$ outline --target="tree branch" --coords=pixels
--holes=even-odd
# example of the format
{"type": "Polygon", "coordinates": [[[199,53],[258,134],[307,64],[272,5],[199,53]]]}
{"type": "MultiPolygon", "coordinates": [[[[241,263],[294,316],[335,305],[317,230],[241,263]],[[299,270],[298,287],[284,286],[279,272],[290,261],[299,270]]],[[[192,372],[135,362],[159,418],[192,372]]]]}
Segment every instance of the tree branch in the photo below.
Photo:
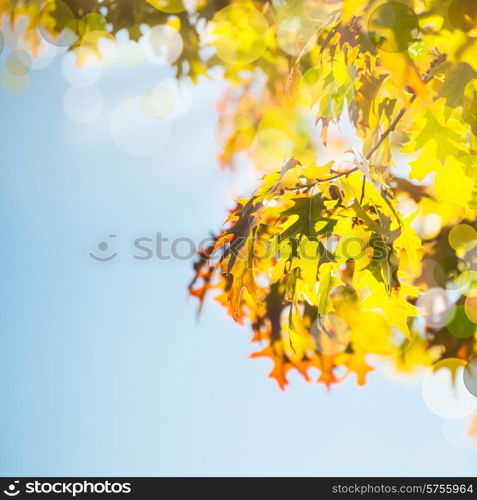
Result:
{"type": "MultiPolygon", "coordinates": [[[[414,93],[411,98],[409,102],[408,106],[403,107],[395,118],[389,126],[387,130],[382,134],[378,141],[375,145],[366,156],[366,160],[370,160],[372,156],[379,148],[390,134],[390,133],[394,131],[399,122],[402,118],[407,110],[417,97],[417,94],[414,93]]],[[[446,54],[441,54],[435,58],[431,64],[428,70],[423,77],[424,83],[427,83],[433,78],[432,71],[435,67],[444,62],[446,58],[446,54]]]]}
{"type": "Polygon", "coordinates": [[[347,176],[359,170],[358,166],[353,168],[336,174],[325,179],[315,179],[315,181],[311,184],[310,184],[299,186],[292,188],[285,188],[285,190],[292,191],[304,189],[306,191],[312,188],[318,184],[321,183],[328,182],[335,179],[342,177],[347,176]]]}

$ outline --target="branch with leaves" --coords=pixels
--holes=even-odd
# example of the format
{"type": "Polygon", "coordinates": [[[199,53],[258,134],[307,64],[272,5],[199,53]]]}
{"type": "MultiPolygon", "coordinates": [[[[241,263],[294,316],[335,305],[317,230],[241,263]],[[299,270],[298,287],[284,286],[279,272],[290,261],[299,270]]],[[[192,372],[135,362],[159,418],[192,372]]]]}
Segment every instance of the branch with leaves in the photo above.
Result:
{"type": "Polygon", "coordinates": [[[269,357],[273,363],[271,375],[283,389],[290,369],[330,386],[353,373],[362,385],[371,369],[370,355],[389,361],[398,370],[411,371],[447,360],[469,363],[476,354],[476,296],[477,120],[477,18],[473,2],[408,0],[384,3],[379,0],[283,0],[271,1],[89,0],[19,1],[4,0],[0,5],[2,23],[28,18],[27,36],[33,56],[41,52],[41,36],[51,43],[68,42],[80,65],[93,53],[101,59],[100,40],[126,30],[131,41],[145,37],[145,26],[168,26],[182,42],[181,54],[174,61],[178,77],[199,80],[219,73],[230,84],[218,103],[221,167],[233,170],[246,159],[261,178],[253,195],[238,201],[211,246],[200,251],[189,292],[202,303],[212,295],[237,322],[251,325],[253,341],[262,345],[253,357],[269,357]]]}

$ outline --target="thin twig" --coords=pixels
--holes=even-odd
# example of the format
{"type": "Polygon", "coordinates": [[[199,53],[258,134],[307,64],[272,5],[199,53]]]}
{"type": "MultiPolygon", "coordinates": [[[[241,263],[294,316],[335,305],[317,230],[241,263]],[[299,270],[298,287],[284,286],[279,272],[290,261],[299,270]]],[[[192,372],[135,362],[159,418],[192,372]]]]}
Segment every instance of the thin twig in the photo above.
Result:
{"type": "Polygon", "coordinates": [[[362,189],[361,190],[360,205],[362,205],[364,199],[365,193],[366,181],[366,177],[363,173],[362,189]]]}
{"type": "Polygon", "coordinates": [[[359,170],[358,166],[353,168],[352,169],[342,172],[336,174],[336,175],[329,177],[325,179],[315,179],[315,181],[311,184],[310,184],[299,186],[292,188],[285,188],[285,190],[292,191],[304,189],[304,190],[308,190],[320,183],[328,182],[335,179],[342,177],[347,176],[359,170]]]}
{"type": "MultiPolygon", "coordinates": [[[[399,122],[402,118],[407,110],[415,100],[417,98],[417,94],[413,93],[408,105],[403,107],[395,118],[389,126],[387,130],[381,135],[378,141],[365,158],[369,161],[374,153],[376,152],[390,134],[390,133],[394,131],[399,122]]],[[[438,65],[445,61],[447,55],[441,54],[435,58],[431,64],[428,70],[423,77],[424,83],[428,83],[432,78],[432,70],[438,65]]]]}

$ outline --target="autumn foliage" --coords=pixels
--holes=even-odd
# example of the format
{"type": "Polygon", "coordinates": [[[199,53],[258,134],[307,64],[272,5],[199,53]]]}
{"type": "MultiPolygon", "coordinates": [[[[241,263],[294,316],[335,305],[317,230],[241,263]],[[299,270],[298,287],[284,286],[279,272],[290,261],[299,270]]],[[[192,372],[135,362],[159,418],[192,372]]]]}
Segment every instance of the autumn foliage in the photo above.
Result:
{"type": "Polygon", "coordinates": [[[311,366],[319,370],[317,380],[329,386],[352,373],[362,385],[370,369],[369,354],[389,360],[400,370],[410,371],[446,358],[470,359],[475,353],[475,324],[465,311],[472,308],[475,277],[472,253],[475,243],[475,137],[474,92],[477,48],[471,27],[464,29],[455,19],[462,19],[463,2],[283,2],[287,6],[255,5],[267,20],[270,38],[259,57],[241,67],[225,66],[242,83],[224,98],[220,106],[224,123],[233,123],[221,157],[224,167],[232,167],[239,154],[246,154],[264,176],[252,197],[238,201],[212,248],[206,251],[215,258],[213,264],[201,259],[190,292],[202,300],[209,290],[238,323],[250,323],[254,341],[263,346],[252,357],[270,357],[274,364],[271,375],[283,389],[290,369],[295,369],[308,380],[311,366]],[[289,10],[300,29],[295,32],[286,22],[289,10]]]}
{"type": "Polygon", "coordinates": [[[353,373],[359,384],[364,384],[373,360],[389,360],[398,370],[409,371],[452,357],[467,362],[476,354],[477,266],[475,219],[477,203],[477,9],[474,0],[416,0],[387,2],[373,0],[195,1],[164,0],[68,0],[51,2],[0,0],[4,19],[28,15],[33,53],[39,36],[47,36],[53,44],[65,40],[81,64],[102,40],[124,29],[134,41],[141,36],[141,25],[168,24],[180,33],[185,47],[174,63],[180,78],[224,77],[230,85],[218,102],[220,151],[219,161],[223,169],[237,169],[242,161],[249,161],[260,175],[260,183],[249,197],[237,201],[211,246],[200,251],[189,292],[202,302],[213,296],[237,323],[250,325],[257,348],[252,357],[268,357],[274,362],[270,375],[284,389],[289,371],[295,369],[307,380],[313,378],[329,386],[353,373]]]}

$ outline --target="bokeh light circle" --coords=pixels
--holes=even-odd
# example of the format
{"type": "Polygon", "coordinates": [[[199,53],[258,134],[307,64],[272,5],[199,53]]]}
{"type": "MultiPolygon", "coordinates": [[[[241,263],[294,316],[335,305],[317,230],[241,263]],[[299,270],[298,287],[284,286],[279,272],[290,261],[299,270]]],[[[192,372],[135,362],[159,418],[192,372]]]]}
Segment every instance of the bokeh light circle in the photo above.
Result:
{"type": "Polygon", "coordinates": [[[14,95],[18,95],[23,93],[29,88],[30,81],[28,73],[21,75],[16,75],[11,73],[5,68],[0,75],[0,83],[6,91],[10,94],[14,95]]]}
{"type": "Polygon", "coordinates": [[[264,53],[266,46],[266,38],[265,34],[268,29],[268,24],[265,18],[260,12],[250,5],[233,4],[222,9],[215,14],[209,25],[209,31],[212,38],[212,45],[215,49],[218,57],[228,63],[233,64],[237,64],[250,63],[258,59],[264,53]]]}
{"type": "Polygon", "coordinates": [[[10,53],[5,61],[5,65],[8,70],[11,73],[18,76],[26,74],[31,69],[32,65],[32,58],[28,52],[21,50],[17,50],[10,53]]]}
{"type": "Polygon", "coordinates": [[[153,27],[145,37],[145,42],[141,45],[143,45],[146,58],[151,62],[163,65],[172,64],[179,58],[182,53],[184,44],[181,34],[175,29],[168,25],[158,25],[153,27]]]}
{"type": "Polygon", "coordinates": [[[464,310],[468,319],[472,322],[476,324],[477,324],[477,296],[470,296],[466,298],[464,305],[464,310]]]}
{"type": "Polygon", "coordinates": [[[472,297],[473,296],[477,296],[477,272],[475,271],[469,270],[462,273],[455,279],[454,283],[458,290],[461,295],[472,297]]]}
{"type": "Polygon", "coordinates": [[[449,7],[449,20],[454,27],[466,33],[471,36],[477,36],[477,2],[474,0],[452,0],[452,1],[449,7]]]}
{"type": "Polygon", "coordinates": [[[101,65],[87,64],[81,67],[77,63],[76,53],[70,52],[63,57],[62,66],[62,72],[65,79],[70,85],[80,87],[94,85],[99,79],[102,73],[102,69],[101,65]]]}
{"type": "Polygon", "coordinates": [[[174,111],[175,98],[171,90],[166,87],[159,85],[151,86],[143,92],[140,97],[140,103],[142,111],[151,118],[155,119],[171,117],[173,115],[174,111]]]}
{"type": "Polygon", "coordinates": [[[465,363],[463,360],[456,358],[447,358],[439,361],[429,368],[423,378],[422,383],[422,394],[424,401],[429,409],[435,414],[444,419],[456,419],[463,418],[471,414],[477,407],[477,399],[469,393],[464,383],[463,374],[465,363]]]}
{"type": "Polygon", "coordinates": [[[277,3],[275,11],[276,27],[276,35],[278,46],[286,53],[290,55],[296,56],[305,54],[311,50],[315,44],[317,36],[321,31],[338,19],[342,8],[342,0],[308,0],[304,1],[281,2],[277,3]]]}
{"type": "Polygon", "coordinates": [[[349,344],[350,340],[350,329],[347,323],[341,318],[336,315],[331,313],[317,319],[312,325],[310,331],[315,343],[316,350],[322,354],[329,355],[335,355],[345,351],[349,344]]]}
{"type": "Polygon", "coordinates": [[[473,336],[476,328],[476,325],[471,321],[467,315],[465,310],[465,306],[461,305],[456,306],[450,311],[446,326],[450,333],[455,337],[460,339],[464,339],[469,338],[473,336]]]}
{"type": "Polygon", "coordinates": [[[171,134],[171,121],[162,119],[154,119],[144,114],[141,108],[139,96],[122,101],[116,108],[111,116],[110,127],[111,134],[114,141],[120,150],[133,157],[144,158],[152,156],[158,153],[167,143],[171,134]]]}
{"type": "Polygon", "coordinates": [[[183,0],[147,0],[153,7],[160,11],[167,13],[179,13],[185,11],[186,7],[183,0]]]}
{"type": "Polygon", "coordinates": [[[93,61],[88,61],[101,65],[106,65],[110,64],[115,60],[117,51],[117,45],[114,37],[109,32],[97,30],[95,31],[90,31],[84,35],[81,41],[80,50],[84,51],[92,56],[93,61]]]}
{"type": "Polygon", "coordinates": [[[303,152],[309,143],[310,135],[309,124],[299,112],[292,110],[275,107],[265,114],[260,122],[256,138],[259,148],[271,156],[280,159],[286,158],[303,152]]]}
{"type": "Polygon", "coordinates": [[[95,87],[69,87],[64,95],[63,102],[63,107],[66,113],[74,120],[80,123],[88,123],[94,121],[102,112],[104,102],[101,92],[95,87]]]}
{"type": "Polygon", "coordinates": [[[430,213],[415,219],[416,223],[415,228],[419,236],[423,239],[431,239],[435,237],[441,231],[442,225],[442,219],[438,214],[430,213]]]}
{"type": "Polygon", "coordinates": [[[317,27],[312,24],[303,23],[302,18],[296,16],[282,19],[278,22],[277,29],[277,41],[280,48],[286,53],[293,56],[297,56],[309,52],[314,45],[317,34],[317,27]]]}
{"type": "Polygon", "coordinates": [[[449,232],[448,238],[450,246],[455,250],[461,249],[465,252],[472,250],[477,244],[477,233],[471,225],[467,224],[458,224],[452,228],[449,232]]]}
{"type": "Polygon", "coordinates": [[[463,376],[465,386],[470,393],[477,398],[477,356],[472,358],[469,362],[466,363],[463,376]]]}
{"type": "Polygon", "coordinates": [[[136,42],[132,40],[128,40],[126,43],[122,43],[119,47],[119,60],[123,65],[131,67],[135,67],[139,66],[143,63],[144,59],[144,53],[142,47],[136,42]]]}
{"type": "Polygon", "coordinates": [[[435,330],[439,330],[445,326],[450,319],[450,315],[454,309],[454,305],[445,289],[436,287],[427,290],[419,296],[416,302],[416,306],[418,307],[427,326],[435,330]]]}
{"type": "Polygon", "coordinates": [[[220,116],[215,128],[215,137],[218,144],[223,150],[230,146],[235,151],[241,151],[247,149],[252,143],[255,136],[256,129],[252,116],[241,113],[231,113],[220,116]]]}
{"type": "Polygon", "coordinates": [[[306,0],[308,1],[300,2],[302,11],[304,16],[314,22],[318,22],[326,25],[330,24],[333,19],[337,19],[342,11],[343,0],[326,0],[325,2],[322,0],[306,0]]]}
{"type": "Polygon", "coordinates": [[[281,130],[273,128],[261,128],[256,136],[259,147],[268,154],[279,159],[292,156],[294,146],[291,138],[286,133],[281,130]]]}
{"type": "Polygon", "coordinates": [[[372,43],[380,50],[388,52],[399,52],[407,50],[408,46],[417,39],[419,32],[419,23],[418,18],[412,9],[404,3],[396,2],[386,2],[375,9],[371,14],[368,21],[368,35],[372,43]]]}
{"type": "Polygon", "coordinates": [[[462,257],[464,261],[468,264],[470,270],[475,271],[477,271],[477,247],[474,247],[473,249],[469,251],[462,257]]]}
{"type": "Polygon", "coordinates": [[[71,45],[77,41],[80,37],[82,32],[81,24],[74,14],[70,7],[64,2],[60,0],[56,0],[47,3],[42,9],[39,14],[38,27],[41,34],[48,42],[57,46],[66,47],[71,45]]]}
{"type": "Polygon", "coordinates": [[[82,35],[83,39],[87,34],[94,32],[107,32],[107,22],[105,18],[100,13],[92,12],[82,17],[81,21],[82,35]]]}
{"type": "Polygon", "coordinates": [[[168,118],[180,118],[188,113],[193,103],[193,93],[191,89],[191,84],[185,81],[179,81],[174,78],[167,78],[158,82],[159,85],[170,91],[174,100],[173,111],[168,118]]]}

